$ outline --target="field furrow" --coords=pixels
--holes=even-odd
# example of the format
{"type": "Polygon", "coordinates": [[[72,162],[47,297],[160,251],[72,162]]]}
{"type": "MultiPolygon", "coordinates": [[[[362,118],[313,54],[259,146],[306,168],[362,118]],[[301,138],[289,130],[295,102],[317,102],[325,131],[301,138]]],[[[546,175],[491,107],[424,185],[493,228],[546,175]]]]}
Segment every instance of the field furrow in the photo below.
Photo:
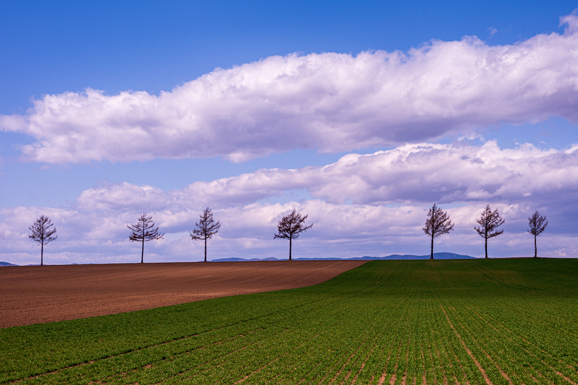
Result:
{"type": "Polygon", "coordinates": [[[425,384],[578,384],[578,261],[572,260],[519,260],[412,261],[379,261],[368,263],[319,285],[303,288],[215,299],[130,313],[45,324],[0,329],[0,382],[30,384],[90,383],[137,384],[174,384],[186,382],[198,384],[425,384]]]}

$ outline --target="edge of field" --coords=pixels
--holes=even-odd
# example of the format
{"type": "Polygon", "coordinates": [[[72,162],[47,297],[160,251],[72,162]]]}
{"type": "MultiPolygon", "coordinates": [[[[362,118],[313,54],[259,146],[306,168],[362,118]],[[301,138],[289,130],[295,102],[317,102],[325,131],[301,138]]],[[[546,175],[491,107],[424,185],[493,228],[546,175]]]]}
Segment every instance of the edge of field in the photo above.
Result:
{"type": "Polygon", "coordinates": [[[304,287],[322,283],[344,272],[362,265],[368,261],[266,261],[201,263],[195,262],[173,263],[61,265],[10,267],[0,270],[0,328],[28,325],[121,313],[222,297],[304,287]]]}

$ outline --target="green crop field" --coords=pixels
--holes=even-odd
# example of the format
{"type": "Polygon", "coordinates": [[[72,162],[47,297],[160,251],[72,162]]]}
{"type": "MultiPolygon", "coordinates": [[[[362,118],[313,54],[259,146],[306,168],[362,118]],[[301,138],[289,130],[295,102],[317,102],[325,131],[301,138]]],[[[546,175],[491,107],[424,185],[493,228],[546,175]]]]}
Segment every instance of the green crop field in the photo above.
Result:
{"type": "Polygon", "coordinates": [[[578,384],[578,260],[515,259],[510,260],[412,261],[373,261],[322,284],[307,288],[223,298],[124,314],[0,330],[0,382],[31,383],[173,383],[226,384],[242,383],[411,384],[533,384],[578,384]]]}

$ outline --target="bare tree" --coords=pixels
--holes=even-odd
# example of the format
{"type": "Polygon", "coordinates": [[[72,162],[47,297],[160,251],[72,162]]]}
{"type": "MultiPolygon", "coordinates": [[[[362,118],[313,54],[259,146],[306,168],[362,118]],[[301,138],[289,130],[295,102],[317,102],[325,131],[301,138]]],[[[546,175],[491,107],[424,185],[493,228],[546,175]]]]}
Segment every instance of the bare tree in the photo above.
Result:
{"type": "Polygon", "coordinates": [[[534,258],[537,258],[537,236],[541,234],[544,231],[548,224],[548,222],[545,216],[541,216],[538,211],[534,211],[536,212],[529,218],[529,228],[528,232],[534,235],[534,241],[535,251],[534,258]]]}
{"type": "Polygon", "coordinates": [[[144,212],[138,219],[136,225],[127,225],[127,228],[131,230],[131,234],[129,236],[129,240],[136,242],[142,242],[141,259],[141,263],[145,262],[144,261],[144,246],[145,242],[164,238],[163,237],[164,233],[159,233],[158,229],[152,220],[152,216],[148,216],[144,212]]]}
{"type": "Polygon", "coordinates": [[[57,239],[56,230],[52,222],[49,217],[43,215],[35,221],[33,225],[28,228],[32,233],[29,238],[41,245],[41,267],[43,264],[43,251],[44,245],[48,243],[57,239]]]}
{"type": "Polygon", "coordinates": [[[313,224],[306,226],[303,224],[308,217],[308,214],[303,217],[294,209],[289,215],[285,216],[279,221],[278,226],[278,233],[274,235],[274,239],[280,238],[285,239],[289,239],[289,260],[292,260],[292,240],[297,239],[301,233],[311,228],[313,224]]]}
{"type": "Polygon", "coordinates": [[[200,223],[195,223],[196,227],[190,234],[192,240],[204,240],[204,262],[207,262],[207,240],[209,239],[218,232],[221,226],[220,222],[215,222],[210,208],[208,206],[200,216],[200,223]]]}
{"type": "Polygon", "coordinates": [[[433,255],[434,243],[434,239],[440,236],[448,233],[452,230],[454,226],[451,221],[448,214],[440,208],[435,205],[431,208],[428,212],[426,221],[423,230],[427,236],[431,236],[431,254],[430,259],[434,259],[433,255]]]}
{"type": "Polygon", "coordinates": [[[496,230],[497,228],[505,223],[505,221],[500,215],[497,208],[495,211],[492,211],[489,204],[488,204],[486,208],[482,213],[480,219],[477,219],[477,223],[480,224],[480,227],[473,227],[479,235],[485,239],[485,258],[488,258],[488,239],[495,237],[503,233],[505,230],[496,230]]]}

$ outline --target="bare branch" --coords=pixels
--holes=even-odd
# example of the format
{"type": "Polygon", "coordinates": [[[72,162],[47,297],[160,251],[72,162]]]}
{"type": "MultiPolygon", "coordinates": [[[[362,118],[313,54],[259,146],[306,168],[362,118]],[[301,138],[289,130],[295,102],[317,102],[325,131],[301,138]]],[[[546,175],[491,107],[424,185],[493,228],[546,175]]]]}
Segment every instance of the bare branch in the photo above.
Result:
{"type": "Polygon", "coordinates": [[[129,237],[130,240],[136,242],[142,242],[141,263],[143,263],[144,257],[144,243],[153,240],[162,239],[164,234],[159,232],[159,228],[155,226],[154,222],[152,220],[152,216],[147,216],[145,212],[137,219],[137,223],[133,225],[127,225],[127,228],[132,231],[129,237]]]}
{"type": "Polygon", "coordinates": [[[485,241],[485,258],[488,258],[487,245],[487,240],[500,235],[505,231],[503,230],[497,230],[497,228],[504,224],[505,220],[501,217],[497,209],[494,211],[492,211],[489,204],[483,212],[482,210],[481,218],[476,220],[480,227],[473,227],[476,231],[485,241]]]}
{"type": "Polygon", "coordinates": [[[440,236],[448,233],[453,230],[454,225],[451,221],[448,214],[440,208],[439,209],[435,203],[432,208],[428,212],[426,221],[423,230],[425,234],[431,237],[431,255],[430,259],[433,259],[433,253],[434,239],[440,236]]]}
{"type": "Polygon", "coordinates": [[[38,243],[41,247],[41,265],[43,265],[43,251],[44,245],[49,243],[57,239],[56,230],[52,222],[49,217],[43,215],[35,221],[33,225],[28,228],[32,233],[29,238],[38,243]]]}
{"type": "Polygon", "coordinates": [[[548,222],[545,216],[541,216],[537,210],[536,210],[534,214],[529,218],[529,229],[527,230],[530,234],[534,235],[534,240],[535,252],[534,257],[537,258],[537,237],[544,231],[548,224],[548,222]]]}
{"type": "Polygon", "coordinates": [[[305,220],[308,218],[308,214],[302,217],[295,209],[289,215],[285,216],[279,221],[278,226],[278,233],[274,235],[274,239],[280,238],[283,239],[290,239],[289,261],[292,259],[291,254],[292,240],[298,239],[301,233],[313,227],[313,224],[306,226],[304,224],[305,220]]]}
{"type": "Polygon", "coordinates": [[[192,240],[204,240],[205,244],[205,252],[204,261],[207,262],[207,240],[211,238],[213,235],[217,234],[220,229],[221,225],[219,221],[214,222],[213,214],[210,208],[208,206],[200,216],[200,222],[195,224],[196,227],[190,234],[192,240]]]}
{"type": "Polygon", "coordinates": [[[535,212],[532,216],[528,218],[529,220],[529,228],[527,231],[531,234],[537,236],[541,234],[544,231],[548,224],[547,218],[545,216],[541,216],[538,211],[535,211],[535,212]]]}
{"type": "Polygon", "coordinates": [[[454,226],[450,219],[448,214],[440,208],[439,209],[435,203],[432,208],[428,212],[428,218],[426,219],[425,226],[423,230],[426,234],[435,238],[448,233],[452,230],[454,226]]]}

